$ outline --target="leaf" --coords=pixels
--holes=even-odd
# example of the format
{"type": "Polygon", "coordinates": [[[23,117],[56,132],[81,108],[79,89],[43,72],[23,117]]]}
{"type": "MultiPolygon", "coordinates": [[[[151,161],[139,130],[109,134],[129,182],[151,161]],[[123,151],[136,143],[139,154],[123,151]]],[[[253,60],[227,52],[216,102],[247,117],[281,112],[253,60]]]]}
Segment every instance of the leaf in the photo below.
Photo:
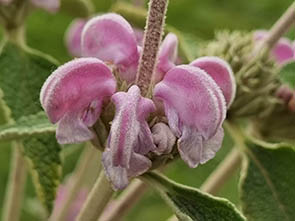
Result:
{"type": "MultiPolygon", "coordinates": [[[[56,64],[45,56],[40,53],[32,52],[34,50],[26,51],[13,44],[9,43],[4,47],[0,56],[0,87],[3,93],[1,104],[10,110],[10,118],[15,122],[20,123],[20,127],[24,127],[20,133],[24,132],[26,125],[28,125],[26,121],[39,113],[42,109],[39,100],[39,95],[42,84],[54,69],[56,69],[56,64]]],[[[23,143],[24,149],[24,154],[30,162],[32,173],[35,174],[34,184],[38,189],[39,196],[49,212],[50,212],[58,184],[58,182],[61,178],[60,169],[58,169],[61,163],[59,154],[60,148],[56,141],[54,134],[44,134],[30,138],[26,138],[23,143]],[[51,177],[54,180],[50,181],[51,177]]],[[[33,126],[36,130],[37,125],[33,126]]]]}
{"type": "Polygon", "coordinates": [[[47,117],[44,112],[41,112],[34,115],[26,116],[25,116],[21,118],[16,122],[12,124],[4,125],[0,126],[0,141],[5,141],[19,139],[26,137],[41,134],[55,133],[56,127],[51,123],[49,121],[47,117]]]}
{"type": "Polygon", "coordinates": [[[20,117],[34,114],[42,111],[42,109],[39,100],[39,93],[43,84],[52,71],[56,69],[56,65],[47,59],[39,55],[26,52],[17,46],[10,43],[8,43],[4,48],[0,56],[0,87],[3,92],[3,99],[7,106],[11,111],[11,116],[16,122],[20,117]]]}
{"type": "Polygon", "coordinates": [[[94,7],[92,1],[88,0],[62,0],[61,3],[61,11],[73,16],[78,17],[87,17],[93,14],[94,10],[94,7]]]}
{"type": "Polygon", "coordinates": [[[295,89],[295,60],[284,65],[280,72],[280,77],[282,81],[282,82],[287,84],[293,89],[295,89]]]}
{"type": "Polygon", "coordinates": [[[43,134],[41,135],[35,135],[32,137],[26,138],[23,140],[24,152],[25,156],[28,158],[31,168],[31,172],[33,176],[33,180],[36,188],[37,195],[48,211],[52,210],[58,185],[59,185],[61,176],[61,161],[59,157],[60,150],[60,146],[57,142],[54,134],[43,134]]]}
{"type": "Polygon", "coordinates": [[[271,147],[268,145],[260,143],[260,145],[251,143],[247,152],[249,158],[243,165],[240,189],[241,193],[240,195],[242,202],[242,208],[245,215],[249,221],[289,221],[294,220],[295,214],[295,188],[294,190],[295,182],[294,175],[295,177],[295,152],[293,148],[286,145],[287,144],[282,144],[276,147],[271,147]]]}
{"type": "Polygon", "coordinates": [[[152,185],[160,194],[181,221],[203,221],[212,220],[235,221],[246,220],[239,212],[232,203],[225,199],[214,197],[208,194],[204,193],[197,189],[178,184],[164,177],[152,172],[144,174],[142,178],[152,185]]]}

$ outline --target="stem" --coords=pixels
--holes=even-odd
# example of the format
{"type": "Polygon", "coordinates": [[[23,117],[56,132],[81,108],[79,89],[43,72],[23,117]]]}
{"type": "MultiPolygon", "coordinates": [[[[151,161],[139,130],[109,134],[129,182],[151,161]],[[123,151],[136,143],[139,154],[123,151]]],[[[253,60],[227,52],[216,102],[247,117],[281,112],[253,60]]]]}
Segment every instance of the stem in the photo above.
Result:
{"type": "Polygon", "coordinates": [[[68,186],[67,193],[65,197],[65,199],[63,199],[62,206],[61,208],[58,208],[57,212],[52,214],[52,215],[49,220],[56,221],[61,221],[66,220],[66,217],[68,214],[69,209],[76,197],[80,190],[83,183],[85,179],[84,178],[86,173],[89,168],[89,164],[93,161],[93,158],[97,156],[100,152],[101,151],[99,151],[93,147],[88,145],[81,156],[73,174],[70,179],[70,182],[68,186]]]}
{"type": "Polygon", "coordinates": [[[165,19],[165,15],[167,10],[168,0],[150,0],[145,32],[144,37],[144,41],[143,52],[140,59],[138,73],[137,71],[137,76],[136,83],[140,88],[143,95],[147,94],[150,87],[152,76],[155,70],[156,66],[157,56],[161,41],[162,37],[165,19]]]}
{"type": "Polygon", "coordinates": [[[26,167],[25,160],[20,152],[21,144],[16,142],[12,142],[13,152],[9,177],[9,180],[7,184],[6,190],[5,203],[3,211],[3,215],[2,220],[5,221],[18,221],[20,216],[21,206],[23,200],[25,183],[26,183],[27,172],[26,167]]]}
{"type": "Polygon", "coordinates": [[[232,150],[226,157],[210,175],[202,185],[200,188],[203,191],[214,195],[219,192],[219,191],[224,185],[232,176],[236,171],[239,167],[241,163],[241,157],[240,152],[236,149],[238,148],[233,148],[232,150]]]}
{"type": "Polygon", "coordinates": [[[280,18],[272,27],[270,31],[269,32],[269,36],[265,39],[263,44],[262,46],[263,48],[267,48],[268,50],[272,49],[277,42],[291,26],[295,21],[295,2],[293,2],[293,3],[280,18]]]}
{"type": "Polygon", "coordinates": [[[105,211],[102,215],[100,219],[100,221],[120,221],[143,195],[147,189],[147,187],[144,183],[139,180],[134,180],[127,188],[118,198],[114,200],[111,206],[110,210],[105,211]]]}
{"type": "Polygon", "coordinates": [[[109,181],[107,179],[105,175],[103,170],[102,170],[93,188],[89,194],[87,199],[80,212],[78,216],[77,221],[97,221],[103,210],[111,198],[114,192],[109,181]]]}

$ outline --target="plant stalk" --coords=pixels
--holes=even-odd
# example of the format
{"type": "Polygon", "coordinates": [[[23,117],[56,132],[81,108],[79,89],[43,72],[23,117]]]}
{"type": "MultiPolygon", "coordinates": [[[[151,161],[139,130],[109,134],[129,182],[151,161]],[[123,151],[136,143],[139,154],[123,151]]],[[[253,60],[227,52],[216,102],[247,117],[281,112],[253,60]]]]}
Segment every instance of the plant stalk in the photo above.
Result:
{"type": "Polygon", "coordinates": [[[142,95],[146,95],[150,88],[151,84],[152,76],[155,70],[157,62],[157,57],[162,37],[165,21],[165,17],[167,9],[168,4],[168,0],[150,0],[148,14],[144,36],[143,51],[140,58],[138,71],[137,74],[136,84],[138,85],[141,90],[142,95]]]}
{"type": "Polygon", "coordinates": [[[269,30],[269,34],[261,46],[262,48],[266,48],[269,50],[271,50],[275,45],[280,38],[288,31],[291,26],[291,25],[295,23],[295,2],[293,2],[293,3],[272,27],[270,31],[269,30]]]}
{"type": "Polygon", "coordinates": [[[67,191],[65,198],[62,203],[61,202],[62,206],[61,208],[56,208],[57,210],[50,218],[51,221],[62,221],[66,220],[66,217],[68,214],[70,207],[81,189],[85,179],[84,178],[86,173],[89,168],[89,165],[100,152],[95,148],[90,145],[87,145],[85,150],[84,150],[82,155],[79,160],[75,169],[75,170],[71,176],[67,186],[68,186],[67,191]]]}
{"type": "Polygon", "coordinates": [[[214,195],[218,193],[219,191],[224,185],[232,176],[237,170],[240,166],[242,158],[240,153],[238,149],[234,147],[231,151],[226,157],[210,175],[202,185],[199,189],[203,191],[214,195]]]}
{"type": "Polygon", "coordinates": [[[93,188],[89,194],[86,201],[81,210],[78,216],[77,221],[97,221],[103,210],[111,198],[114,192],[109,181],[107,179],[105,175],[103,170],[102,170],[93,188]]]}
{"type": "Polygon", "coordinates": [[[27,173],[25,160],[20,150],[21,144],[17,142],[13,142],[12,145],[13,150],[12,157],[10,172],[9,176],[9,180],[6,187],[6,193],[2,218],[3,221],[18,221],[20,217],[21,212],[21,208],[23,200],[25,185],[26,183],[27,173]]]}
{"type": "Polygon", "coordinates": [[[104,212],[99,220],[100,221],[119,221],[123,219],[124,217],[142,196],[146,191],[147,190],[147,186],[142,182],[141,181],[136,179],[132,182],[122,194],[116,199],[111,202],[111,206],[110,209],[104,212]]]}

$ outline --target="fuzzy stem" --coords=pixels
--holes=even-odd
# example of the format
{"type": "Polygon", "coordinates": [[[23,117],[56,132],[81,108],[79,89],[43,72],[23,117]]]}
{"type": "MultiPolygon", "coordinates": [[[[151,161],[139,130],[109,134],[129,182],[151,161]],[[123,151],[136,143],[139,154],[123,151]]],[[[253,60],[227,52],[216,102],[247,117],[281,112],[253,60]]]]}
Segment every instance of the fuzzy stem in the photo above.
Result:
{"type": "Polygon", "coordinates": [[[143,51],[139,62],[139,66],[137,74],[136,84],[138,85],[141,90],[142,95],[146,95],[150,87],[152,76],[155,70],[158,52],[160,45],[162,37],[165,20],[165,16],[167,9],[168,4],[168,0],[150,0],[148,14],[145,31],[144,38],[144,42],[143,51]]]}
{"type": "Polygon", "coordinates": [[[12,145],[13,149],[10,173],[9,176],[9,180],[6,187],[5,205],[4,206],[2,220],[5,221],[18,221],[20,217],[21,205],[23,200],[24,192],[24,188],[26,183],[27,173],[25,161],[24,157],[23,157],[21,151],[20,153],[21,144],[13,141],[12,145]]]}
{"type": "Polygon", "coordinates": [[[241,163],[241,156],[239,150],[236,149],[238,148],[233,148],[232,150],[226,157],[210,175],[202,185],[200,188],[203,191],[214,195],[219,192],[219,191],[224,185],[232,176],[236,171],[239,167],[241,163]]]}
{"type": "Polygon", "coordinates": [[[105,211],[102,215],[99,221],[120,221],[136,203],[142,196],[146,191],[147,187],[144,183],[139,180],[134,180],[127,188],[119,197],[119,198],[114,200],[111,206],[110,210],[105,211]]]}
{"type": "Polygon", "coordinates": [[[73,174],[70,179],[69,188],[67,189],[67,193],[65,197],[65,199],[63,199],[62,206],[62,207],[57,209],[59,210],[51,216],[49,220],[56,221],[61,221],[66,220],[66,217],[68,213],[70,207],[79,192],[84,181],[84,176],[89,168],[89,164],[93,161],[93,158],[97,156],[96,155],[100,154],[100,151],[89,145],[88,145],[81,156],[73,174]]]}
{"type": "Polygon", "coordinates": [[[81,210],[78,216],[77,221],[96,221],[99,217],[103,211],[103,210],[111,198],[114,192],[109,181],[107,179],[105,175],[103,170],[102,170],[93,188],[89,194],[86,201],[81,210]]]}
{"type": "Polygon", "coordinates": [[[265,39],[263,44],[262,47],[271,50],[277,42],[291,26],[291,25],[295,23],[295,2],[293,2],[293,3],[280,18],[272,27],[270,31],[269,32],[269,36],[265,39]]]}

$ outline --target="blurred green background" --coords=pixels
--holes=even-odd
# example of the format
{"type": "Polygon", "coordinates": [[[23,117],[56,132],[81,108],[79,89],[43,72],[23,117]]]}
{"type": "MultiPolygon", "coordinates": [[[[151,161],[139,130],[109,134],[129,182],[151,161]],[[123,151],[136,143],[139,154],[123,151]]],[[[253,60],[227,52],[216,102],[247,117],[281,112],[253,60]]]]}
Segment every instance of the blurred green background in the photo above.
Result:
{"type": "MultiPolygon", "coordinates": [[[[191,34],[199,39],[212,39],[216,30],[225,29],[233,30],[236,29],[242,30],[269,29],[273,23],[277,20],[284,11],[293,1],[291,0],[247,0],[170,0],[170,4],[168,10],[167,23],[175,27],[182,32],[191,34]]],[[[56,58],[62,63],[71,59],[66,50],[64,44],[64,33],[73,16],[60,12],[54,15],[38,10],[31,15],[28,20],[27,35],[28,44],[32,47],[40,50],[51,55],[56,58]]],[[[227,152],[231,149],[232,143],[230,139],[226,136],[223,147],[214,159],[196,169],[189,169],[183,162],[178,161],[169,166],[167,171],[167,175],[178,182],[189,185],[199,187],[209,174],[225,156],[227,152]]],[[[126,218],[129,221],[143,220],[145,221],[164,220],[170,216],[171,212],[154,192],[148,191],[145,195],[126,218]]],[[[10,150],[9,144],[0,143],[1,154],[0,155],[0,205],[2,205],[9,168],[10,150]]],[[[234,203],[239,205],[238,196],[238,172],[222,189],[218,195],[229,199],[234,203]]],[[[68,174],[73,168],[81,151],[77,151],[64,160],[64,175],[68,174]]],[[[22,213],[22,220],[30,221],[39,220],[30,207],[31,203],[25,203],[22,213]]],[[[104,12],[108,11],[114,1],[110,0],[92,0],[95,4],[97,12],[104,12]]],[[[35,196],[30,178],[26,187],[26,197],[25,202],[30,202],[35,196]]],[[[294,35],[294,31],[291,31],[289,36],[294,35]]]]}

